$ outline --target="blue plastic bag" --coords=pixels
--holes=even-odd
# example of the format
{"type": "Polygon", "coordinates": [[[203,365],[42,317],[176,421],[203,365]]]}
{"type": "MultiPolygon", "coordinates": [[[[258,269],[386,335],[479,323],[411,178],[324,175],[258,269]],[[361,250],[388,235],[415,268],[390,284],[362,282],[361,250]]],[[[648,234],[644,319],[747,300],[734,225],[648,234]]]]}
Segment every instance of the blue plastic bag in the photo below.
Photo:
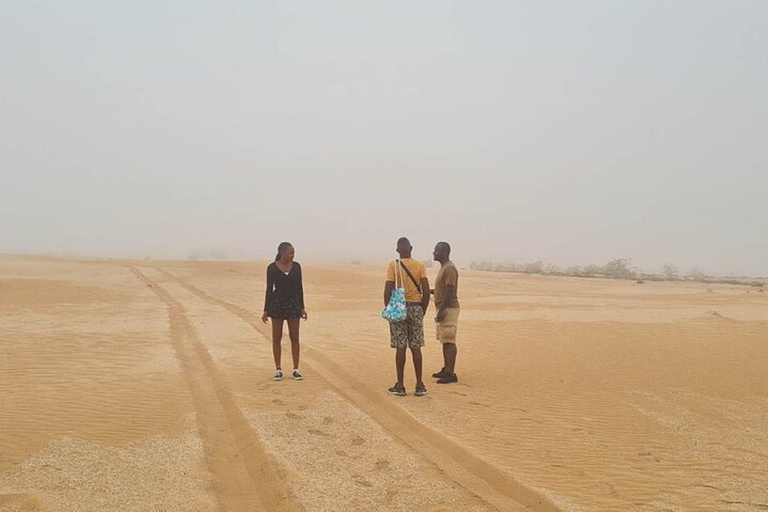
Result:
{"type": "Polygon", "coordinates": [[[384,309],[381,314],[382,317],[390,322],[399,322],[404,321],[407,317],[407,310],[405,296],[405,288],[395,288],[386,307],[384,309]]]}
{"type": "Polygon", "coordinates": [[[381,313],[381,317],[392,323],[404,321],[407,317],[407,311],[405,293],[405,289],[400,262],[396,259],[394,272],[395,276],[395,287],[387,305],[381,313]]]}

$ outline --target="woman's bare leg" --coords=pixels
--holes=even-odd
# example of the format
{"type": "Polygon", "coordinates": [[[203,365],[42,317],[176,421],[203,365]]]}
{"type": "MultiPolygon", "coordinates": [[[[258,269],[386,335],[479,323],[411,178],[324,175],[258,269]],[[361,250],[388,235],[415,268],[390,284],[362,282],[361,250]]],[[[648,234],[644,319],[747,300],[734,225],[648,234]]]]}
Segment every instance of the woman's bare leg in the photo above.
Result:
{"type": "Polygon", "coordinates": [[[299,337],[300,323],[300,319],[288,319],[289,338],[290,336],[294,369],[299,369],[300,349],[299,337]]]}
{"type": "Polygon", "coordinates": [[[281,368],[281,342],[283,330],[283,324],[284,320],[280,319],[272,318],[272,343],[274,360],[276,368],[281,368]]]}

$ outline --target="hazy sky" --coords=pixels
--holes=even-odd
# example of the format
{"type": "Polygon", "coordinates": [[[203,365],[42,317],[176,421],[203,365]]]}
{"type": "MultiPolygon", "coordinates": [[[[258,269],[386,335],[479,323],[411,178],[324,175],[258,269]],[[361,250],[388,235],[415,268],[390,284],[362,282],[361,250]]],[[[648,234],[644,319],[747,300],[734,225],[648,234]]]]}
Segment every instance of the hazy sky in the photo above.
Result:
{"type": "Polygon", "coordinates": [[[646,271],[656,271],[666,262],[687,270],[696,265],[705,272],[768,275],[768,2],[763,0],[525,1],[346,1],[264,2],[11,0],[0,3],[0,252],[67,252],[98,256],[177,257],[220,251],[232,258],[269,258],[281,240],[293,241],[299,261],[393,258],[395,242],[401,234],[410,237],[417,257],[428,258],[436,240],[452,242],[455,260],[546,261],[561,265],[600,263],[624,256],[646,271]]]}

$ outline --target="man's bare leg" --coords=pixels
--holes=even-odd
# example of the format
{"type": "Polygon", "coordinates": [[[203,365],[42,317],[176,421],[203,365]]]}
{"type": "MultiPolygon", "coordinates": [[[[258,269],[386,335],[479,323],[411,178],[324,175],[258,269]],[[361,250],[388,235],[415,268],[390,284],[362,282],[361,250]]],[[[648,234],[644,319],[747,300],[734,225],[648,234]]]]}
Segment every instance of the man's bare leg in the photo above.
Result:
{"type": "Polygon", "coordinates": [[[442,347],[444,359],[444,366],[446,374],[455,374],[455,366],[457,354],[457,347],[455,343],[443,343],[442,347]]]}
{"type": "Polygon", "coordinates": [[[404,384],[404,371],[406,359],[406,348],[397,348],[395,356],[396,361],[397,381],[397,386],[401,388],[404,384]]]}
{"type": "Polygon", "coordinates": [[[416,380],[417,385],[423,383],[422,378],[422,364],[423,360],[422,356],[421,347],[413,348],[411,350],[413,358],[413,364],[415,372],[416,380]]]}

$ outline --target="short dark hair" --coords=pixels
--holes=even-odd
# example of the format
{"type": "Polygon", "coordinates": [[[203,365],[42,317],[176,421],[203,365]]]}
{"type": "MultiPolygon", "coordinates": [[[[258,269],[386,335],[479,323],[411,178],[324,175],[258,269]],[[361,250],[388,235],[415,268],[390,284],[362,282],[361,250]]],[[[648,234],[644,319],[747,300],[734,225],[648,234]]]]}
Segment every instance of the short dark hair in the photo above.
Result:
{"type": "Polygon", "coordinates": [[[397,245],[406,245],[410,246],[411,245],[409,239],[405,237],[398,238],[397,245]]]}
{"type": "Polygon", "coordinates": [[[451,247],[449,243],[442,241],[437,243],[437,245],[445,249],[448,254],[450,255],[451,249],[451,247]]]}
{"type": "Polygon", "coordinates": [[[277,252],[277,254],[275,258],[275,261],[279,261],[283,252],[289,248],[293,247],[291,243],[289,242],[281,242],[278,247],[277,252]]]}

